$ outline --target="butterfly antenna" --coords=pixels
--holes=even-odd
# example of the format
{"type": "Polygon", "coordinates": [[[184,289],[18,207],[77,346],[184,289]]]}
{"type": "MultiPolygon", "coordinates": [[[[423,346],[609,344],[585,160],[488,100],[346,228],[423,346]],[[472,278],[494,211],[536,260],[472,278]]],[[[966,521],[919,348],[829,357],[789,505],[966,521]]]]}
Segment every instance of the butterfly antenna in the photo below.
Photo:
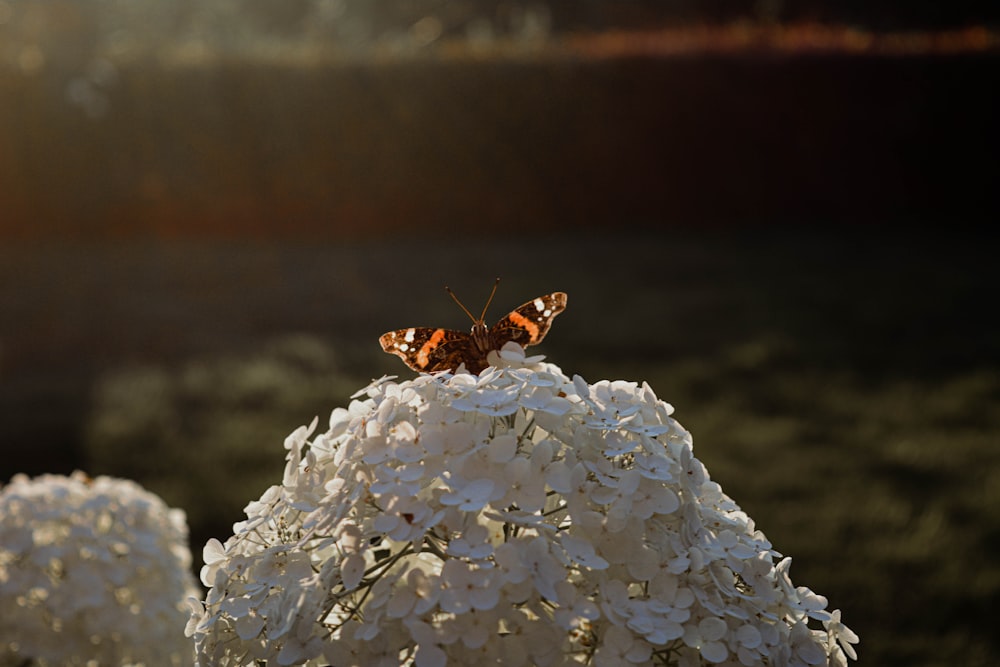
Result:
{"type": "Polygon", "coordinates": [[[460,307],[470,318],[475,323],[477,321],[467,308],[462,303],[458,298],[456,294],[448,286],[444,286],[447,292],[460,307]]]}
{"type": "Polygon", "coordinates": [[[480,317],[479,321],[482,322],[485,320],[485,316],[488,308],[497,290],[500,280],[499,276],[495,282],[493,288],[480,317]]]}
{"type": "Polygon", "coordinates": [[[455,293],[448,286],[444,286],[446,290],[453,299],[474,323],[479,323],[483,322],[488,308],[496,292],[500,280],[499,276],[495,282],[490,296],[483,310],[481,317],[477,320],[459,299],[455,293]]]}

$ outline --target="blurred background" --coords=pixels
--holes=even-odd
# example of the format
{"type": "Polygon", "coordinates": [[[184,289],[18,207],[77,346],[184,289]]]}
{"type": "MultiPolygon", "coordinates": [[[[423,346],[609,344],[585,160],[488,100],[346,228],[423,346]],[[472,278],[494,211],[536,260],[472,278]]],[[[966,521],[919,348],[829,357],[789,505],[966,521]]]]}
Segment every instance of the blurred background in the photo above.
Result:
{"type": "Polygon", "coordinates": [[[1000,84],[1000,4],[993,2],[774,0],[521,1],[371,0],[0,0],[0,484],[16,474],[87,472],[133,478],[188,513],[196,562],[208,537],[226,538],[246,503],[282,478],[285,435],[318,415],[321,423],[373,377],[413,374],[377,346],[381,332],[407,326],[470,326],[442,288],[447,283],[476,312],[499,275],[503,277],[489,320],[540,294],[564,289],[570,302],[539,350],[571,375],[648,381],[694,435],[696,455],[782,552],[794,557],[793,580],[824,594],[861,636],[862,665],[991,665],[1000,662],[992,628],[1000,586],[1000,337],[993,223],[1000,213],[996,90],[1000,84]]]}

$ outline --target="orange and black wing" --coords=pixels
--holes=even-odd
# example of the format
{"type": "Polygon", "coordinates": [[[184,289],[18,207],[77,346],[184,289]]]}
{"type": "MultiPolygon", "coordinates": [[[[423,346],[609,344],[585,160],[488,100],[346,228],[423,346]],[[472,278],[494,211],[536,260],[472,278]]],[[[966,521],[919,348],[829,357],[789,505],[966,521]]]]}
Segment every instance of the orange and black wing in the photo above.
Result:
{"type": "Polygon", "coordinates": [[[522,305],[500,320],[491,330],[491,340],[498,349],[508,342],[513,341],[524,347],[539,343],[548,332],[555,317],[566,308],[567,296],[564,292],[555,292],[537,298],[522,305]]]}
{"type": "Polygon", "coordinates": [[[433,372],[447,370],[454,370],[464,361],[468,366],[476,355],[471,336],[467,333],[440,328],[415,327],[385,333],[379,338],[383,351],[399,356],[412,369],[419,372],[433,372]]]}

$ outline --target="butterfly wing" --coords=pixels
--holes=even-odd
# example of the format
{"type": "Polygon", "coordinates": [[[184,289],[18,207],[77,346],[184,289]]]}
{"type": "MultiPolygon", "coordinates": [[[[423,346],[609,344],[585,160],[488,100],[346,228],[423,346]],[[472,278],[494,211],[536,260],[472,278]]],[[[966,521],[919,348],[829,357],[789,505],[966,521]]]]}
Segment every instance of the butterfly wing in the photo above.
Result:
{"type": "Polygon", "coordinates": [[[440,328],[415,327],[385,333],[379,338],[383,351],[399,356],[412,369],[419,372],[432,372],[456,369],[461,363],[466,362],[475,354],[471,336],[467,333],[440,328]]]}
{"type": "Polygon", "coordinates": [[[540,343],[549,330],[555,317],[566,308],[567,294],[562,292],[556,292],[536,298],[522,305],[500,320],[491,331],[491,337],[495,347],[499,349],[507,342],[513,341],[524,347],[540,343]]]}

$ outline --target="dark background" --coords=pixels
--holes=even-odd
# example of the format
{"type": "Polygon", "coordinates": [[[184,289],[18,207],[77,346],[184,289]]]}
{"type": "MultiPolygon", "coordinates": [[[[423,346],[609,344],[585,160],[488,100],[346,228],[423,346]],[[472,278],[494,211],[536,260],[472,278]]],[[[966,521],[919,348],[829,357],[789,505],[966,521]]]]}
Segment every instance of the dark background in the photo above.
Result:
{"type": "Polygon", "coordinates": [[[75,470],[134,478],[188,513],[196,562],[208,537],[226,538],[245,504],[281,478],[284,436],[318,414],[320,421],[374,376],[411,373],[377,347],[378,334],[407,325],[468,326],[442,288],[450,284],[474,312],[501,275],[491,318],[539,294],[564,289],[570,303],[539,350],[571,375],[648,381],[694,435],[696,455],[782,552],[794,557],[793,580],[826,596],[860,635],[862,665],[991,665],[1000,658],[992,638],[1000,539],[1000,340],[992,224],[998,217],[996,3],[644,2],[346,3],[316,2],[192,3],[0,3],[0,477],[75,470]]]}

